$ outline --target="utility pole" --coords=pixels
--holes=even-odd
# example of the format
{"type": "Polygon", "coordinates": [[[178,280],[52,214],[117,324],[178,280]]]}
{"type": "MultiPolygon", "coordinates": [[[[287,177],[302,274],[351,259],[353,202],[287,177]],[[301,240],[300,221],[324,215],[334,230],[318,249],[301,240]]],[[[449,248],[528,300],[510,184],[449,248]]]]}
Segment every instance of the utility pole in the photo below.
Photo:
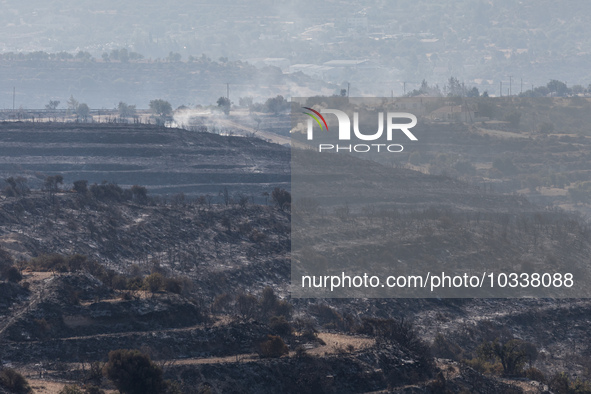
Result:
{"type": "Polygon", "coordinates": [[[227,95],[226,97],[229,101],[229,83],[226,83],[227,87],[227,95]]]}
{"type": "Polygon", "coordinates": [[[509,96],[511,96],[512,92],[512,76],[509,76],[510,80],[509,92],[509,96]]]}
{"type": "Polygon", "coordinates": [[[406,94],[406,81],[404,81],[403,84],[403,90],[405,96],[406,94]]]}
{"type": "Polygon", "coordinates": [[[350,83],[348,83],[347,86],[347,97],[349,97],[350,87],[350,83]]]}

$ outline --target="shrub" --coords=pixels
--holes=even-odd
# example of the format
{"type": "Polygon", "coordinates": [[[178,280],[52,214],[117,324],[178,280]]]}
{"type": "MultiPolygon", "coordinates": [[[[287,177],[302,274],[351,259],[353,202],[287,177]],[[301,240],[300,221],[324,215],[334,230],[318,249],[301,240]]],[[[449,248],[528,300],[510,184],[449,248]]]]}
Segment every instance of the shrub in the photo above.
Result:
{"type": "Polygon", "coordinates": [[[550,379],[548,383],[549,389],[553,392],[559,394],[570,394],[570,386],[568,376],[564,373],[557,373],[553,375],[550,379]]]}
{"type": "Polygon", "coordinates": [[[322,305],[312,305],[310,308],[310,312],[317,317],[319,324],[326,328],[331,329],[342,329],[344,325],[344,321],[342,316],[335,310],[329,306],[320,304],[322,305]]]}
{"type": "Polygon", "coordinates": [[[522,114],[518,112],[513,112],[505,116],[505,121],[509,122],[512,127],[517,128],[519,125],[521,118],[522,114]]]}
{"type": "Polygon", "coordinates": [[[549,387],[552,392],[558,394],[566,394],[591,393],[591,385],[589,382],[582,380],[578,378],[573,381],[571,381],[566,373],[562,372],[563,373],[556,373],[549,379],[548,384],[549,387]]]}
{"type": "Polygon", "coordinates": [[[20,272],[16,267],[12,266],[4,271],[2,274],[2,278],[14,283],[17,283],[22,280],[22,276],[20,272]]]}
{"type": "Polygon", "coordinates": [[[394,342],[409,350],[415,354],[419,362],[424,368],[425,372],[429,372],[434,368],[434,364],[429,347],[419,336],[412,323],[404,319],[397,320],[393,319],[364,318],[359,332],[362,333],[376,336],[377,342],[394,342]]]}
{"type": "Polygon", "coordinates": [[[86,180],[78,180],[73,182],[73,190],[78,193],[81,194],[86,194],[88,191],[88,181],[86,180]]]}
{"type": "Polygon", "coordinates": [[[480,359],[487,360],[497,360],[502,364],[504,375],[520,375],[525,364],[528,358],[528,349],[526,346],[526,342],[516,339],[511,339],[503,343],[498,338],[493,341],[483,343],[477,350],[480,359]]]}
{"type": "Polygon", "coordinates": [[[230,306],[232,301],[232,296],[226,292],[215,297],[214,301],[212,305],[212,310],[219,313],[222,312],[227,312],[230,306]]]}
{"type": "Polygon", "coordinates": [[[55,193],[55,192],[59,191],[59,185],[64,183],[63,182],[63,176],[59,175],[54,175],[56,176],[47,176],[44,181],[44,188],[51,193],[55,193]]]}
{"type": "Polygon", "coordinates": [[[30,393],[31,389],[27,381],[21,374],[10,368],[7,368],[0,370],[0,386],[5,388],[11,392],[17,394],[21,394],[30,393]]]}
{"type": "Polygon", "coordinates": [[[266,234],[257,230],[258,229],[255,229],[250,233],[249,238],[251,241],[256,243],[263,242],[266,238],[266,234]]]}
{"type": "Polygon", "coordinates": [[[84,394],[82,390],[76,386],[74,385],[65,385],[59,393],[60,394],[84,394]]]}
{"type": "Polygon", "coordinates": [[[119,201],[124,200],[125,196],[124,190],[116,184],[103,181],[103,183],[99,185],[95,183],[96,184],[91,185],[89,190],[94,198],[98,200],[110,200],[119,201]]]}
{"type": "Polygon", "coordinates": [[[437,357],[455,360],[458,361],[462,359],[463,351],[458,345],[446,339],[443,335],[439,333],[436,336],[431,346],[431,350],[434,356],[437,357]]]}
{"type": "Polygon", "coordinates": [[[262,342],[260,345],[260,356],[267,358],[278,358],[284,355],[289,353],[288,347],[280,337],[272,335],[268,335],[267,340],[262,342]]]}
{"type": "Polygon", "coordinates": [[[262,313],[263,317],[268,318],[272,316],[283,316],[288,317],[291,315],[291,311],[292,307],[288,302],[278,299],[271,287],[267,286],[263,291],[260,301],[259,301],[261,313],[262,313]]]}
{"type": "Polygon", "coordinates": [[[503,370],[501,364],[497,362],[489,362],[481,358],[476,358],[463,360],[464,363],[472,368],[477,371],[483,374],[488,374],[501,375],[503,370]]]}
{"type": "Polygon", "coordinates": [[[269,327],[276,333],[280,335],[291,335],[293,329],[289,322],[288,322],[284,316],[274,316],[270,318],[269,327]]]}
{"type": "Polygon", "coordinates": [[[525,372],[525,375],[528,379],[533,380],[540,382],[546,382],[546,378],[543,372],[542,372],[538,369],[533,367],[529,367],[525,372]]]}
{"type": "Polygon", "coordinates": [[[133,200],[138,202],[141,203],[145,203],[147,200],[147,191],[146,187],[135,185],[133,185],[130,190],[131,190],[133,200]]]}
{"type": "Polygon", "coordinates": [[[433,393],[434,394],[439,393],[443,394],[449,392],[446,387],[446,380],[442,372],[439,372],[434,380],[433,380],[428,383],[427,383],[426,387],[429,393],[433,393]]]}
{"type": "Polygon", "coordinates": [[[103,363],[97,361],[91,363],[88,371],[85,378],[87,382],[90,382],[97,386],[100,386],[102,382],[103,377],[102,372],[103,367],[103,363]]]}
{"type": "Polygon", "coordinates": [[[162,274],[158,273],[154,273],[149,275],[144,279],[144,288],[149,291],[153,293],[157,292],[163,289],[165,283],[165,279],[162,274]]]}
{"type": "Polygon", "coordinates": [[[34,319],[34,322],[36,326],[36,330],[42,335],[46,335],[51,329],[51,326],[44,317],[40,319],[34,319]]]}
{"type": "Polygon", "coordinates": [[[10,177],[4,180],[9,185],[4,189],[4,193],[9,197],[12,197],[20,195],[24,195],[28,194],[30,190],[26,184],[27,180],[23,177],[19,177],[15,178],[14,177],[10,177]]]}
{"type": "Polygon", "coordinates": [[[302,345],[298,345],[295,350],[296,357],[299,358],[303,358],[307,356],[308,356],[306,348],[302,345]]]}
{"type": "Polygon", "coordinates": [[[7,251],[1,247],[0,248],[0,271],[7,269],[14,264],[14,260],[11,254],[7,251]]]}
{"type": "Polygon", "coordinates": [[[87,257],[83,255],[77,254],[69,256],[66,256],[58,254],[44,254],[30,260],[27,265],[34,270],[43,271],[72,272],[80,270],[87,265],[87,257]]]}
{"type": "Polygon", "coordinates": [[[191,282],[186,278],[167,278],[165,281],[165,291],[177,294],[182,294],[190,290],[191,282]]]}
{"type": "Polygon", "coordinates": [[[290,204],[291,204],[291,194],[287,191],[278,187],[273,190],[272,195],[272,199],[279,208],[283,210],[285,208],[290,204]]]}
{"type": "Polygon", "coordinates": [[[8,197],[16,197],[17,195],[16,191],[10,186],[7,186],[3,191],[4,195],[8,197]]]}
{"type": "Polygon", "coordinates": [[[157,394],[165,392],[165,386],[162,369],[150,360],[148,356],[137,350],[118,349],[109,353],[109,360],[102,370],[105,376],[112,381],[119,391],[123,394],[157,394]]]}

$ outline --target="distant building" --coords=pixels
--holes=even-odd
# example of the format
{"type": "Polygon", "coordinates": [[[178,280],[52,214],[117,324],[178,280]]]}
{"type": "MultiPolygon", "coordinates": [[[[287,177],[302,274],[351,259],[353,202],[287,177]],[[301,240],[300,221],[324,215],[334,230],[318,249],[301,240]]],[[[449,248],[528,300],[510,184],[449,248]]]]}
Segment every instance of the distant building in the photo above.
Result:
{"type": "Polygon", "coordinates": [[[289,59],[285,58],[254,58],[252,59],[247,59],[248,63],[249,63],[258,67],[267,66],[272,66],[277,67],[284,71],[288,71],[291,63],[289,59]]]}
{"type": "Polygon", "coordinates": [[[419,97],[406,97],[401,100],[397,100],[394,105],[394,108],[398,110],[410,112],[416,115],[424,115],[426,112],[426,107],[425,105],[429,100],[428,96],[423,97],[417,96],[419,97]]]}
{"type": "Polygon", "coordinates": [[[303,72],[304,74],[323,79],[330,79],[334,77],[335,71],[335,67],[324,66],[313,64],[297,64],[289,66],[289,73],[303,72]]]}
{"type": "Polygon", "coordinates": [[[366,60],[331,60],[322,65],[310,64],[296,64],[289,67],[289,73],[301,72],[300,71],[308,75],[321,78],[328,81],[340,81],[347,78],[350,72],[355,72],[379,68],[378,64],[372,61],[366,60]]]}
{"type": "Polygon", "coordinates": [[[467,122],[469,123],[489,120],[489,118],[480,116],[477,110],[467,105],[446,105],[431,112],[428,116],[432,121],[453,122],[467,122]]]}
{"type": "Polygon", "coordinates": [[[420,39],[420,41],[423,46],[425,50],[432,51],[437,52],[435,51],[440,51],[444,49],[443,41],[437,38],[422,38],[424,39],[420,39]]]}
{"type": "Polygon", "coordinates": [[[374,69],[379,67],[378,63],[368,60],[330,60],[332,61],[324,62],[324,66],[339,68],[362,69],[374,69]]]}

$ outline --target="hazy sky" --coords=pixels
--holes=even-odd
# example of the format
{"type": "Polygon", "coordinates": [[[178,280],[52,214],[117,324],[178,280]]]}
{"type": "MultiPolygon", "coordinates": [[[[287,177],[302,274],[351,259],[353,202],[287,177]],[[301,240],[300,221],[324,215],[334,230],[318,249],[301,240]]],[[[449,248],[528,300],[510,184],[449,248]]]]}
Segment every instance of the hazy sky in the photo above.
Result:
{"type": "MultiPolygon", "coordinates": [[[[403,94],[404,90],[418,87],[422,80],[442,85],[452,76],[483,91],[498,95],[502,82],[504,95],[511,85],[513,93],[556,79],[587,87],[591,82],[591,73],[587,66],[591,59],[591,2],[585,0],[553,1],[478,0],[428,1],[405,0],[335,1],[173,1],[99,1],[48,0],[20,2],[3,1],[0,10],[0,53],[45,51],[53,53],[63,51],[75,54],[84,50],[100,62],[103,55],[122,48],[143,55],[143,63],[161,59],[169,62],[171,53],[185,61],[203,54],[214,60],[247,61],[260,67],[270,65],[287,74],[301,71],[338,89],[350,83],[355,94],[378,95],[403,94]],[[324,69],[325,63],[333,60],[370,60],[374,68],[324,69]]],[[[95,83],[104,85],[103,79],[92,72],[82,72],[58,93],[46,92],[40,97],[21,101],[24,106],[38,105],[49,97],[70,94],[83,95],[93,90],[95,83]]],[[[38,78],[37,88],[42,91],[51,73],[46,71],[47,65],[38,65],[19,74],[11,71],[10,81],[0,84],[0,90],[11,90],[17,78],[38,78]]],[[[259,85],[287,86],[266,71],[259,76],[259,85]]],[[[118,97],[101,99],[92,91],[87,100],[96,106],[110,106],[118,97]]],[[[172,95],[158,87],[143,84],[146,100],[153,95],[172,95]]],[[[290,87],[253,91],[252,95],[289,94],[290,87]]],[[[177,97],[177,104],[195,104],[199,101],[177,97]]],[[[0,71],[5,72],[7,67],[20,67],[0,60],[0,71]]],[[[113,78],[128,84],[129,78],[124,73],[113,78]]],[[[304,87],[319,92],[323,89],[317,84],[304,87]]],[[[110,69],[103,72],[115,75],[119,71],[110,69]]],[[[203,94],[203,100],[209,100],[209,94],[203,94]]]]}

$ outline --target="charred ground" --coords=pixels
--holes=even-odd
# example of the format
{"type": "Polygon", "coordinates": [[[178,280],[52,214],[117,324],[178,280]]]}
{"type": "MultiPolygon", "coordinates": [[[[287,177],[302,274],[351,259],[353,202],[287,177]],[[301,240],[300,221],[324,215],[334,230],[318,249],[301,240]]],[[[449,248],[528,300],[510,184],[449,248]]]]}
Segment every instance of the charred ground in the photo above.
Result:
{"type": "MultiPolygon", "coordinates": [[[[32,385],[40,387],[59,380],[82,384],[96,380],[106,389],[113,388],[108,381],[93,373],[110,351],[123,348],[140,349],[163,367],[166,377],[180,382],[183,392],[242,392],[246,386],[253,392],[365,392],[391,389],[396,392],[506,392],[541,391],[543,386],[514,378],[526,376],[527,362],[516,371],[504,371],[499,360],[480,351],[482,343],[517,341],[536,345],[536,356],[528,377],[556,385],[556,371],[588,377],[588,302],[567,300],[325,299],[290,299],[288,291],[290,276],[290,223],[293,213],[286,204],[279,208],[272,199],[273,185],[263,190],[269,194],[268,204],[253,204],[251,200],[216,195],[217,201],[208,201],[206,195],[165,199],[107,183],[85,192],[73,192],[67,184],[54,191],[32,189],[17,195],[5,193],[0,204],[0,239],[5,281],[0,282],[0,358],[29,377],[32,385]],[[264,351],[269,336],[279,336],[290,352],[279,358],[264,351]],[[13,265],[22,277],[7,275],[13,265]]],[[[589,225],[579,217],[559,211],[542,209],[519,197],[498,196],[453,179],[426,175],[400,168],[387,171],[407,186],[398,188],[411,202],[413,191],[429,190],[428,196],[442,195],[446,204],[414,210],[398,209],[392,231],[405,231],[413,242],[423,245],[420,259],[473,258],[493,259],[518,266],[536,263],[537,259],[552,258],[560,262],[589,255],[589,225]],[[454,250],[452,240],[464,240],[454,250]]],[[[380,210],[354,212],[344,218],[338,210],[324,213],[325,220],[336,220],[361,229],[370,225],[380,210]]],[[[220,145],[251,143],[249,139],[204,135],[197,138],[221,139],[220,145]]],[[[255,141],[279,152],[283,149],[255,141]]],[[[322,241],[314,245],[323,250],[322,241]]]]}

